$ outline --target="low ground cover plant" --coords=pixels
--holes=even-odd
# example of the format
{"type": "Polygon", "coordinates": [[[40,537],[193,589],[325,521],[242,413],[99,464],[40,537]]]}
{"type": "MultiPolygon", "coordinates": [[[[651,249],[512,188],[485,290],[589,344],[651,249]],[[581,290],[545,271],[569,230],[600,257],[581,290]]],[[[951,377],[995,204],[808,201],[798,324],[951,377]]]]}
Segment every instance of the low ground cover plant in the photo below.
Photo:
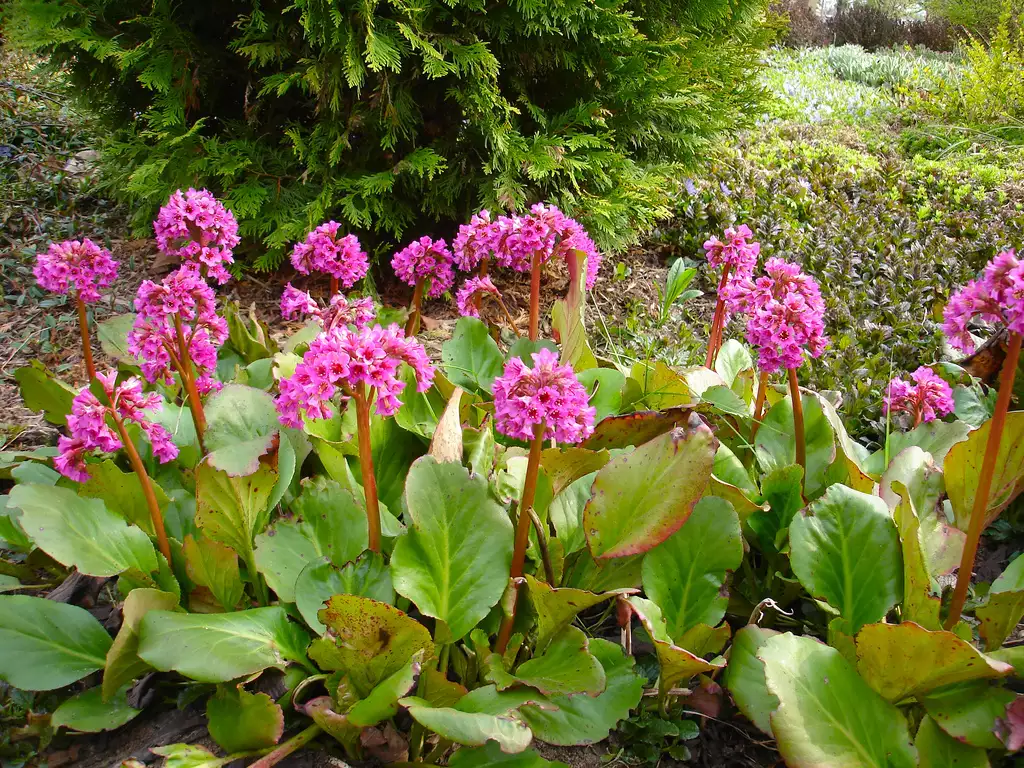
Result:
{"type": "MultiPolygon", "coordinates": [[[[769,254],[743,225],[706,240],[706,255],[720,290],[704,365],[677,369],[650,359],[623,368],[599,364],[587,337],[583,309],[598,255],[583,228],[544,203],[516,215],[479,214],[448,244],[418,240],[393,260],[421,296],[465,273],[456,332],[432,361],[414,333],[418,304],[399,312],[338,288],[320,298],[288,286],[280,310],[310,321],[279,346],[260,323],[217,298],[233,214],[205,190],[175,196],[159,217],[162,249],[180,254],[179,270],[140,286],[135,315],[106,320],[107,357],[79,390],[35,364],[18,372],[26,402],[65,430],[56,449],[0,453],[0,469],[13,485],[0,508],[4,571],[0,601],[0,678],[18,689],[73,693],[50,714],[47,727],[89,733],[122,727],[163,698],[140,693],[186,687],[189,701],[202,701],[217,753],[189,743],[156,747],[168,766],[215,767],[240,759],[267,768],[313,742],[347,757],[468,767],[510,762],[548,765],[531,745],[598,743],[637,709],[670,722],[679,738],[692,691],[739,711],[772,738],[787,765],[902,766],[986,765],[1024,746],[1024,698],[1013,690],[1023,664],[1019,646],[1003,646],[1024,613],[1024,558],[1016,558],[992,584],[970,583],[979,536],[1024,487],[1021,412],[1010,409],[1024,304],[1024,264],[1005,250],[947,303],[942,331],[963,350],[991,330],[1006,330],[1010,348],[994,405],[967,373],[947,362],[892,378],[883,401],[890,427],[874,453],[852,440],[830,395],[798,386],[798,372],[837,343],[820,285],[797,264],[769,254]],[[538,272],[562,261],[572,280],[551,313],[556,339],[539,338],[535,291],[529,329],[513,329],[483,268],[538,272]],[[41,566],[109,582],[118,611],[108,629],[83,607],[25,594],[41,566]],[[957,584],[948,600],[939,581],[959,566],[957,584]],[[652,679],[635,661],[650,648],[652,679]]],[[[44,286],[85,301],[96,279],[110,271],[109,254],[80,242],[57,244],[37,265],[44,286]]],[[[360,244],[327,223],[296,248],[297,261],[354,289],[366,264],[360,244]]]]}

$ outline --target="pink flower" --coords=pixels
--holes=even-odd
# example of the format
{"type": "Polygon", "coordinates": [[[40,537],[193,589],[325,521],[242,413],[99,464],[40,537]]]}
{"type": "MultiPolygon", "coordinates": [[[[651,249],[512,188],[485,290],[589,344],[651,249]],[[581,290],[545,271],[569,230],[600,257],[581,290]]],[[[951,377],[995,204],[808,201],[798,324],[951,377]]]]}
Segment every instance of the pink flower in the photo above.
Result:
{"type": "Polygon", "coordinates": [[[600,265],[601,257],[593,241],[579,223],[563,214],[557,207],[538,203],[531,207],[531,214],[524,216],[500,217],[495,224],[494,247],[497,260],[503,266],[522,272],[531,272],[534,256],[538,254],[542,264],[552,257],[566,259],[575,252],[581,252],[587,259],[586,289],[591,289],[595,285],[600,265]]]}
{"type": "Polygon", "coordinates": [[[973,353],[975,344],[967,326],[976,318],[992,323],[1001,322],[1013,333],[1024,333],[1024,264],[1017,259],[1014,250],[1010,249],[999,254],[987,265],[980,279],[971,281],[951,298],[945,309],[943,330],[949,338],[950,344],[966,354],[973,353]]]}
{"type": "Polygon", "coordinates": [[[489,277],[474,277],[467,279],[457,293],[456,301],[459,312],[462,316],[479,317],[479,312],[474,303],[474,299],[484,293],[500,297],[500,293],[489,277]]]}
{"type": "Polygon", "coordinates": [[[428,237],[422,237],[395,254],[392,260],[392,266],[397,276],[408,285],[414,286],[421,280],[425,280],[429,285],[426,295],[429,299],[439,297],[452,287],[455,277],[452,267],[453,256],[444,239],[432,240],[428,237]]]}
{"type": "Polygon", "coordinates": [[[765,263],[766,275],[752,281],[748,279],[734,283],[727,295],[727,303],[733,310],[746,312],[748,316],[747,341],[758,350],[758,364],[761,370],[771,373],[783,368],[794,369],[802,364],[805,351],[813,357],[819,357],[828,345],[828,340],[824,333],[824,305],[817,282],[802,272],[798,266],[773,257],[765,263]]]}
{"type": "Polygon", "coordinates": [[[303,274],[308,274],[312,271],[323,272],[337,279],[345,288],[349,288],[366,275],[369,267],[367,254],[362,249],[357,237],[351,234],[338,238],[338,232],[341,225],[335,221],[328,221],[310,232],[305,241],[295,245],[291,257],[292,263],[296,270],[303,274]]]}
{"type": "Polygon", "coordinates": [[[587,393],[569,365],[559,365],[557,354],[545,348],[533,354],[534,368],[528,369],[520,357],[511,358],[506,364],[503,375],[494,380],[495,424],[498,430],[511,437],[528,441],[534,439],[534,426],[545,425],[544,437],[563,443],[578,443],[592,434],[596,410],[589,406],[587,393]]]}
{"type": "Polygon", "coordinates": [[[740,226],[727,228],[724,234],[724,241],[713,236],[704,243],[704,247],[710,267],[716,269],[729,265],[731,269],[731,275],[736,279],[742,279],[749,278],[753,273],[760,250],[759,242],[747,242],[752,236],[751,230],[745,224],[740,226]]]}
{"type": "Polygon", "coordinates": [[[309,293],[295,288],[289,283],[282,294],[281,305],[281,313],[286,319],[296,315],[309,315],[317,319],[323,328],[329,329],[339,325],[353,325],[359,328],[365,327],[373,321],[375,314],[372,300],[368,298],[349,299],[340,293],[333,295],[329,307],[321,308],[309,293]]]}
{"type": "Polygon", "coordinates": [[[332,416],[331,401],[340,389],[344,402],[358,386],[365,384],[376,396],[376,412],[383,417],[393,415],[402,404],[398,397],[407,385],[398,376],[401,364],[406,362],[413,370],[419,393],[429,389],[435,373],[423,347],[413,338],[406,338],[402,329],[395,323],[385,329],[378,325],[353,330],[342,324],[326,330],[313,341],[291,377],[280,382],[280,393],[276,402],[282,424],[298,428],[302,427],[302,412],[308,419],[326,419],[332,416]]]}
{"type": "Polygon", "coordinates": [[[108,415],[115,414],[123,422],[137,424],[151,443],[154,456],[163,464],[178,456],[178,449],[172,441],[170,433],[163,427],[148,420],[143,412],[163,407],[157,393],[143,394],[141,381],[136,377],[131,377],[116,385],[116,370],[97,374],[97,380],[103,387],[110,405],[102,403],[87,386],[74,397],[71,413],[67,417],[68,436],[60,436],[58,444],[60,454],[54,459],[55,466],[60,473],[75,481],[86,482],[89,478],[84,456],[94,450],[110,453],[122,448],[122,443],[118,432],[106,422],[108,415]]]}
{"type": "Polygon", "coordinates": [[[99,288],[110,286],[117,277],[118,265],[108,250],[97,245],[87,238],[80,241],[72,240],[51,244],[47,252],[39,255],[34,269],[34,273],[40,285],[47,290],[60,294],[67,294],[72,287],[83,302],[90,303],[100,300],[99,288]]]}
{"type": "Polygon", "coordinates": [[[904,411],[914,415],[915,425],[924,422],[929,422],[953,412],[955,405],[951,387],[929,367],[923,365],[911,374],[912,384],[900,378],[895,378],[890,381],[886,395],[883,399],[883,413],[890,413],[904,411]]]}
{"type": "Polygon", "coordinates": [[[232,250],[240,242],[237,223],[232,213],[207,190],[196,190],[191,188],[186,192],[176,191],[159,213],[154,225],[158,248],[166,254],[179,256],[185,264],[195,264],[205,269],[205,274],[223,284],[231,278],[225,266],[234,262],[232,250]]]}
{"type": "Polygon", "coordinates": [[[132,330],[128,336],[128,351],[140,361],[143,374],[149,383],[159,380],[172,383],[171,368],[174,360],[180,361],[180,346],[175,325],[176,318],[181,322],[186,349],[198,373],[196,380],[197,389],[203,394],[219,387],[213,378],[217,362],[217,348],[228,336],[227,323],[217,314],[215,295],[194,266],[187,265],[168,275],[160,284],[147,280],[140,286],[135,302],[137,313],[132,330]]]}
{"type": "Polygon", "coordinates": [[[495,222],[491,221],[490,213],[485,209],[473,215],[469,224],[460,225],[458,233],[453,242],[453,258],[459,269],[466,272],[475,270],[482,260],[489,257],[491,253],[495,249],[498,232],[495,222]]]}

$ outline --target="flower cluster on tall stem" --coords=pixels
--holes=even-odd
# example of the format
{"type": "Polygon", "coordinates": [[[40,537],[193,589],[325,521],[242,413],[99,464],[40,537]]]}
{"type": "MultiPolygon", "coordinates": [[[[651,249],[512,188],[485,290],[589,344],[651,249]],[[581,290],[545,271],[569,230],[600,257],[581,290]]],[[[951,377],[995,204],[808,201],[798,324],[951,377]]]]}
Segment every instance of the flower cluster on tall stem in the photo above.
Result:
{"type": "Polygon", "coordinates": [[[141,361],[141,369],[148,382],[161,380],[169,384],[173,382],[172,370],[178,374],[190,408],[201,446],[206,423],[200,395],[215,389],[219,386],[213,377],[217,362],[217,348],[228,336],[227,323],[217,314],[215,295],[194,266],[186,265],[167,276],[162,282],[144,281],[140,287],[135,302],[137,313],[128,341],[128,351],[141,361]]]}
{"type": "Polygon", "coordinates": [[[929,367],[921,366],[910,375],[911,382],[897,376],[890,381],[883,399],[883,413],[889,414],[904,412],[912,414],[914,427],[941,418],[954,410],[955,405],[951,387],[929,367]]]}
{"type": "Polygon", "coordinates": [[[115,370],[104,373],[97,373],[95,381],[103,390],[104,402],[88,387],[82,389],[74,398],[71,412],[67,418],[68,436],[61,436],[58,442],[59,454],[55,460],[55,466],[60,473],[77,482],[85,482],[90,478],[84,457],[94,451],[112,453],[124,447],[134,471],[138,477],[147,503],[160,550],[170,564],[171,555],[162,515],[153,486],[138,452],[125,428],[126,423],[133,423],[141,429],[151,444],[154,457],[163,464],[179,455],[169,433],[164,427],[149,420],[145,412],[161,409],[161,401],[156,393],[143,393],[141,381],[136,377],[131,377],[117,384],[115,370]]]}
{"type": "Polygon", "coordinates": [[[945,624],[945,629],[952,629],[960,618],[968,593],[979,541],[987,521],[988,507],[997,458],[1012,394],[1024,330],[1024,262],[1018,261],[1014,249],[999,253],[986,267],[980,279],[971,281],[951,298],[945,310],[944,329],[951,345],[967,353],[974,352],[974,342],[968,326],[977,319],[992,323],[1003,323],[1009,332],[1007,351],[1002,367],[995,410],[989,426],[989,433],[956,583],[945,624]]]}
{"type": "MultiPolygon", "coordinates": [[[[525,482],[521,496],[510,576],[514,582],[522,576],[531,523],[536,524],[532,510],[544,441],[549,439],[572,444],[582,441],[592,434],[596,410],[589,405],[586,391],[569,365],[559,365],[557,355],[547,348],[533,354],[534,367],[530,368],[518,357],[509,360],[502,375],[494,380],[495,427],[507,436],[531,442],[525,482]]],[[[498,634],[497,652],[502,654],[510,639],[516,611],[516,596],[511,611],[504,619],[498,634]]],[[[538,540],[547,541],[542,527],[537,527],[538,540]]]]}
{"type": "Polygon", "coordinates": [[[99,289],[107,287],[116,281],[118,266],[108,250],[97,245],[89,239],[71,240],[51,244],[48,250],[37,257],[34,274],[40,286],[54,293],[65,295],[73,291],[83,348],[83,357],[89,379],[96,379],[96,372],[92,352],[86,304],[100,300],[99,289]]]}
{"type": "Polygon", "coordinates": [[[712,269],[721,269],[721,276],[718,288],[716,305],[712,321],[705,364],[706,368],[713,368],[718,352],[722,345],[725,325],[728,319],[727,304],[727,290],[731,281],[736,282],[748,280],[753,273],[760,250],[760,245],[757,241],[749,242],[753,232],[745,225],[726,229],[723,240],[713,236],[703,243],[708,262],[712,269]]]}
{"type": "Polygon", "coordinates": [[[231,278],[225,266],[234,262],[232,249],[239,244],[238,227],[233,214],[208,190],[190,189],[184,193],[179,189],[170,198],[167,204],[160,210],[154,226],[158,247],[164,253],[180,257],[184,265],[192,264],[205,276],[215,279],[221,285],[231,278]]]}
{"type": "Polygon", "coordinates": [[[307,275],[314,271],[330,275],[330,293],[331,297],[338,293],[339,287],[350,288],[367,274],[369,266],[367,254],[362,248],[358,238],[352,234],[339,237],[340,224],[335,221],[328,221],[310,232],[304,241],[295,245],[290,259],[295,269],[302,274],[307,275]]]}
{"type": "Polygon", "coordinates": [[[282,424],[301,429],[304,414],[308,419],[326,419],[332,416],[332,400],[339,394],[342,401],[353,400],[356,408],[360,463],[368,522],[370,549],[380,552],[381,540],[380,515],[370,442],[370,410],[372,406],[379,416],[392,416],[401,405],[399,397],[407,384],[397,377],[402,363],[408,364],[413,372],[419,393],[430,388],[435,372],[424,349],[414,338],[405,336],[397,324],[384,328],[379,326],[356,328],[339,325],[324,331],[312,342],[290,378],[282,380],[276,404],[282,424]]]}
{"type": "Polygon", "coordinates": [[[447,292],[454,285],[455,275],[452,268],[453,256],[444,239],[436,240],[425,236],[414,241],[394,255],[391,265],[399,279],[414,288],[409,317],[406,328],[406,334],[411,336],[416,334],[419,329],[422,302],[425,294],[427,298],[436,298],[447,292]]]}

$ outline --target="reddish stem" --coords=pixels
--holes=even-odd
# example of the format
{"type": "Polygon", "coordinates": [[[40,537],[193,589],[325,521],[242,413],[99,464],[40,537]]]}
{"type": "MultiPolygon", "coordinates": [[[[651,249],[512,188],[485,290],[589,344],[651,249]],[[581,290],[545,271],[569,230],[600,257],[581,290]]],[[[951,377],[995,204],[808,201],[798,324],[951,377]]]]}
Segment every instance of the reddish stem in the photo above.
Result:
{"type": "Polygon", "coordinates": [[[332,275],[330,278],[330,296],[329,300],[333,298],[339,291],[339,279],[332,275]]]}
{"type": "Polygon", "coordinates": [[[123,445],[128,455],[130,463],[139,480],[150,514],[157,540],[159,549],[166,559],[169,566],[171,562],[171,552],[162,514],[151,480],[139,455],[115,409],[109,410],[123,445]]]}
{"type": "Polygon", "coordinates": [[[364,384],[361,383],[352,395],[356,405],[357,419],[357,428],[361,475],[364,493],[369,535],[368,542],[369,549],[375,552],[381,552],[381,524],[377,485],[374,470],[370,438],[370,406],[364,384]]]}
{"type": "Polygon", "coordinates": [[[421,279],[416,283],[410,309],[410,313],[405,330],[405,336],[413,336],[418,333],[420,324],[421,306],[424,290],[425,281],[421,279]]]}
{"type": "Polygon", "coordinates": [[[731,264],[726,263],[724,267],[717,293],[717,300],[711,329],[709,337],[705,367],[711,369],[714,365],[718,350],[724,325],[724,299],[723,292],[727,284],[731,264]]]}
{"type": "Polygon", "coordinates": [[[96,372],[91,347],[91,342],[88,321],[87,308],[80,296],[76,296],[76,303],[83,349],[84,362],[90,381],[96,379],[96,372]]]}
{"type": "Polygon", "coordinates": [[[541,280],[541,269],[542,265],[539,251],[533,257],[531,273],[531,292],[529,322],[529,340],[536,341],[539,337],[540,294],[541,280]]]}
{"type": "Polygon", "coordinates": [[[950,604],[948,616],[944,625],[945,629],[951,630],[960,618],[967,596],[981,534],[985,527],[992,482],[1002,434],[1004,430],[1021,349],[1022,337],[1021,333],[1011,333],[1007,352],[1001,372],[998,396],[987,443],[956,583],[950,604]]]}
{"type": "Polygon", "coordinates": [[[322,728],[315,724],[310,726],[249,766],[249,768],[270,768],[320,735],[322,728]]]}
{"type": "Polygon", "coordinates": [[[758,386],[758,391],[756,396],[754,416],[750,440],[753,442],[761,423],[768,385],[769,373],[763,370],[760,375],[758,386]]]}
{"type": "MultiPolygon", "coordinates": [[[[513,555],[510,571],[511,579],[516,580],[522,576],[529,539],[529,532],[531,525],[531,511],[533,507],[540,462],[544,439],[545,425],[540,423],[534,427],[534,436],[530,450],[527,470],[519,510],[513,555]]],[[[511,611],[504,619],[500,628],[495,652],[503,654],[511,638],[518,601],[518,586],[516,586],[511,611]]]]}
{"type": "Polygon", "coordinates": [[[801,396],[796,373],[796,369],[788,369],[788,376],[793,406],[793,414],[796,449],[796,461],[804,471],[804,475],[806,479],[806,453],[804,419],[801,396]]]}
{"type": "Polygon", "coordinates": [[[188,351],[188,346],[184,334],[180,316],[176,314],[174,318],[175,331],[179,349],[178,360],[178,371],[187,395],[188,404],[192,415],[201,452],[205,454],[204,436],[207,425],[204,411],[195,381],[192,363],[188,351]]]}

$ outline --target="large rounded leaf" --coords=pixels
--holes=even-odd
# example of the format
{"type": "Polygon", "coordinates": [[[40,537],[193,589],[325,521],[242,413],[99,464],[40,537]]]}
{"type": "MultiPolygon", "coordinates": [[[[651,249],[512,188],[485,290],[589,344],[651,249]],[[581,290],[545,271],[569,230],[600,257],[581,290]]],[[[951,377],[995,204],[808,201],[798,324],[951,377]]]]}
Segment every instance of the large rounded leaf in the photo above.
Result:
{"type": "Polygon", "coordinates": [[[151,541],[140,528],[127,524],[124,519],[108,509],[101,500],[80,497],[70,489],[53,486],[31,484],[16,486],[11,492],[7,505],[23,510],[19,521],[27,534],[39,548],[64,565],[76,567],[81,573],[97,577],[113,576],[133,568],[147,574],[158,569],[158,561],[151,541]]]}
{"type": "Polygon", "coordinates": [[[513,545],[513,530],[507,512],[493,499],[486,478],[471,474],[459,464],[439,464],[431,457],[423,457],[414,463],[406,482],[406,499],[409,533],[397,541],[391,563],[393,581],[396,591],[414,602],[421,612],[445,622],[455,639],[461,638],[481,620],[499,600],[507,585],[513,545]]]}
{"type": "Polygon", "coordinates": [[[379,553],[366,552],[358,558],[340,568],[327,560],[311,563],[303,569],[295,583],[296,606],[306,623],[320,635],[327,629],[317,616],[329,597],[339,594],[358,595],[389,604],[395,602],[390,570],[379,553]]]}
{"type": "MultiPolygon", "coordinates": [[[[976,495],[984,456],[992,424],[991,420],[969,434],[966,440],[953,446],[945,459],[944,470],[947,493],[953,509],[957,526],[966,531],[968,527],[976,495]]],[[[986,525],[995,519],[1019,494],[1024,487],[1024,411],[1014,411],[1007,414],[1004,430],[1000,440],[986,513],[986,525]]]]}
{"type": "Polygon", "coordinates": [[[567,695],[583,693],[594,697],[605,689],[606,681],[604,670],[597,658],[589,652],[589,640],[580,628],[569,626],[554,638],[543,653],[522,663],[512,676],[502,672],[503,683],[499,684],[499,689],[503,689],[511,684],[518,683],[532,687],[546,695],[563,694],[567,695]]]}
{"type": "Polygon", "coordinates": [[[537,630],[536,652],[542,652],[550,641],[560,632],[571,624],[578,613],[616,596],[626,590],[595,593],[569,587],[555,588],[527,574],[525,578],[529,600],[536,614],[537,630]]]}
{"type": "Polygon", "coordinates": [[[857,665],[860,674],[878,693],[891,702],[898,703],[912,696],[918,696],[950,684],[982,679],[993,679],[1011,674],[1013,666],[987,657],[970,644],[950,631],[929,631],[914,623],[906,622],[901,624],[870,624],[863,627],[856,638],[857,665]]]}
{"type": "MultiPolygon", "coordinates": [[[[89,479],[77,487],[79,495],[102,500],[109,510],[152,535],[153,531],[152,522],[139,477],[133,472],[123,472],[112,460],[108,459],[100,463],[89,465],[89,479]]],[[[169,502],[167,495],[157,483],[152,484],[161,510],[165,509],[169,502]]]]}
{"type": "Polygon", "coordinates": [[[634,412],[616,416],[609,416],[599,421],[595,426],[593,434],[580,445],[584,448],[593,450],[623,448],[641,445],[681,424],[686,424],[694,410],[694,406],[682,406],[659,411],[647,410],[634,412]]]}
{"type": "Polygon", "coordinates": [[[448,768],[569,768],[565,763],[554,761],[549,761],[542,757],[535,750],[528,750],[515,754],[507,754],[501,751],[500,747],[494,742],[488,742],[484,747],[463,747],[459,749],[448,759],[448,768]]]}
{"type": "Polygon", "coordinates": [[[779,706],[769,717],[781,754],[790,768],[914,768],[918,765],[906,722],[900,711],[872,690],[840,652],[811,638],[785,634],[768,638],[756,654],[763,661],[768,690],[778,698],[779,706]]]}
{"type": "Polygon", "coordinates": [[[290,622],[284,610],[276,606],[223,614],[183,614],[156,610],[145,614],[140,626],[139,657],[157,670],[174,671],[201,682],[223,682],[255,673],[270,667],[283,668],[287,661],[304,662],[308,637],[299,625],[290,622]]]}
{"type": "Polygon", "coordinates": [[[208,424],[204,439],[208,452],[207,462],[232,476],[250,475],[258,469],[260,457],[267,453],[279,442],[280,426],[272,395],[259,389],[237,384],[228,384],[206,401],[205,410],[208,424]]]}
{"type": "Polygon", "coordinates": [[[779,706],[779,699],[767,689],[763,662],[756,654],[769,638],[779,634],[774,630],[762,628],[752,624],[741,629],[736,635],[729,651],[728,663],[725,674],[725,684],[741,712],[766,734],[772,735],[770,716],[779,706]]]}
{"type": "Polygon", "coordinates": [[[197,499],[196,524],[210,538],[234,549],[248,566],[254,569],[253,554],[253,538],[256,532],[264,528],[269,518],[269,501],[278,479],[277,472],[262,463],[256,473],[243,477],[233,477],[204,461],[196,470],[196,485],[197,499]]]}
{"type": "Polygon", "coordinates": [[[1015,559],[993,583],[985,604],[976,608],[976,616],[980,621],[979,632],[987,650],[993,650],[999,647],[1015,628],[1024,614],[1024,555],[1018,555],[1015,559]]]}
{"type": "MultiPolygon", "coordinates": [[[[804,427],[806,451],[806,465],[805,492],[810,497],[816,496],[823,488],[826,472],[836,458],[836,441],[834,432],[816,396],[804,393],[801,398],[804,412],[804,427]]],[[[758,462],[766,473],[796,463],[792,398],[788,396],[774,405],[765,416],[755,439],[755,451],[758,462]]]]}
{"type": "Polygon", "coordinates": [[[142,711],[129,705],[127,699],[127,687],[121,688],[109,701],[105,700],[99,687],[94,687],[65,700],[52,714],[50,725],[54,728],[65,727],[78,732],[93,733],[117,729],[138,716],[142,711]]]}
{"type": "Polygon", "coordinates": [[[727,574],[739,567],[743,557],[743,546],[739,518],[730,503],[717,497],[709,496],[700,500],[687,521],[680,529],[646,555],[642,568],[644,591],[659,607],[667,623],[668,636],[677,643],[685,632],[699,624],[715,625],[725,616],[728,594],[724,587],[727,574]]]}
{"type": "MultiPolygon", "coordinates": [[[[504,358],[496,343],[491,337],[485,324],[479,318],[463,317],[458,320],[452,338],[442,345],[442,358],[445,374],[453,385],[477,394],[490,393],[494,378],[502,374],[504,366],[504,358]]],[[[531,360],[526,360],[527,365],[532,365],[531,360]]]]}
{"type": "Polygon", "coordinates": [[[170,611],[178,609],[178,598],[175,594],[147,588],[136,588],[129,593],[122,608],[123,620],[120,628],[106,656],[102,685],[102,693],[105,699],[112,699],[122,687],[153,669],[138,657],[139,637],[139,629],[142,619],[148,611],[157,610],[170,611]]]}
{"type": "Polygon", "coordinates": [[[898,534],[885,502],[880,499],[840,485],[832,485],[825,494],[795,517],[790,525],[791,561],[793,570],[803,586],[814,596],[831,604],[848,623],[848,634],[854,634],[865,624],[880,621],[889,609],[901,599],[903,591],[902,559],[898,534]]]}
{"type": "Polygon", "coordinates": [[[206,588],[225,611],[232,611],[240,601],[244,591],[236,552],[224,544],[205,537],[194,537],[190,534],[186,536],[183,546],[183,550],[188,578],[198,586],[206,588]]]}
{"type": "Polygon", "coordinates": [[[660,668],[659,683],[659,694],[663,698],[680,683],[688,680],[699,674],[709,674],[718,672],[724,665],[724,660],[720,659],[709,662],[685,649],[674,644],[667,633],[665,622],[657,605],[649,600],[637,597],[629,597],[628,602],[632,611],[637,615],[654,645],[660,668]]]}
{"type": "Polygon", "coordinates": [[[1008,717],[1008,707],[1018,698],[1014,692],[991,684],[985,680],[951,685],[922,696],[920,702],[927,712],[946,733],[961,742],[985,749],[1000,749],[1006,746],[1001,737],[1004,731],[1002,725],[1008,717]]]}
{"type": "Polygon", "coordinates": [[[930,716],[925,716],[921,722],[915,740],[915,746],[919,754],[920,768],[989,768],[990,764],[985,750],[962,743],[945,733],[930,716]]]}
{"type": "Polygon", "coordinates": [[[599,471],[593,483],[592,496],[584,511],[584,528],[591,553],[599,560],[643,553],[663,542],[684,524],[708,486],[718,442],[711,431],[696,414],[692,414],[687,427],[674,429],[640,446],[630,453],[613,459],[599,471]]]}
{"type": "Polygon", "coordinates": [[[223,686],[208,700],[206,711],[210,735],[225,752],[231,753],[268,748],[278,743],[284,732],[284,715],[280,706],[266,693],[251,693],[233,686],[223,686]]]}
{"type": "Polygon", "coordinates": [[[112,640],[100,623],[89,613],[80,607],[39,598],[19,595],[0,596],[0,678],[16,688],[27,690],[51,690],[68,685],[103,667],[112,640]]]}

